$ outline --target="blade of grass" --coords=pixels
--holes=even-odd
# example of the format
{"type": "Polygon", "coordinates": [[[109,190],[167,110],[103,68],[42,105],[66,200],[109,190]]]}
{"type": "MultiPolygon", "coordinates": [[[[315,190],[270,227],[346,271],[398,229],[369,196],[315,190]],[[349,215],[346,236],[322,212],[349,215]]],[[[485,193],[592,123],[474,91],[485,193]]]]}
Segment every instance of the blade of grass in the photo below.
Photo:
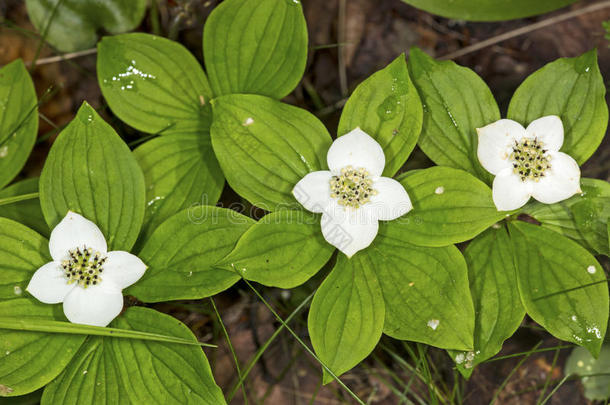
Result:
{"type": "MultiPolygon", "coordinates": [[[[412,385],[413,378],[417,377],[422,383],[428,385],[418,368],[418,366],[414,367],[405,360],[400,356],[388,347],[381,343],[380,347],[390,355],[394,361],[405,370],[411,372],[411,377],[408,383],[407,387],[410,388],[411,383],[412,385]]],[[[423,405],[428,405],[418,394],[412,393],[419,403],[423,405]]],[[[409,355],[416,360],[415,354],[413,353],[409,355]]]]}
{"type": "Polygon", "coordinates": [[[42,319],[37,319],[33,320],[10,317],[0,317],[0,329],[16,330],[38,332],[102,336],[153,341],[161,342],[210,347],[216,348],[216,345],[209,344],[176,337],[153,333],[132,330],[76,324],[65,322],[42,319]]]}
{"type": "Polygon", "coordinates": [[[0,206],[5,205],[6,205],[26,200],[34,199],[38,198],[39,194],[38,192],[34,192],[36,193],[32,193],[15,196],[3,198],[0,198],[0,206]]]}
{"type": "Polygon", "coordinates": [[[606,279],[602,280],[601,280],[576,287],[563,290],[551,293],[543,296],[538,297],[531,299],[534,301],[540,300],[562,294],[574,291],[592,286],[599,284],[606,283],[610,280],[606,279]]]}
{"type": "Polygon", "coordinates": [[[542,343],[542,340],[535,345],[533,349],[529,351],[527,355],[521,359],[518,363],[511,371],[494,394],[491,401],[490,401],[489,405],[493,405],[504,388],[510,379],[514,374],[521,366],[534,352],[542,343]]]}
{"type": "Polygon", "coordinates": [[[523,356],[531,353],[534,354],[539,353],[556,350],[556,349],[560,350],[574,348],[574,345],[560,345],[560,346],[538,349],[532,352],[531,350],[526,352],[521,352],[503,356],[501,356],[489,359],[481,363],[485,363],[497,361],[517,357],[523,356]]]}
{"type": "MultiPolygon", "coordinates": [[[[243,375],[237,383],[233,387],[227,397],[227,402],[231,401],[239,387],[257,362],[270,345],[279,335],[284,328],[284,324],[283,323],[261,347],[250,361],[244,371],[243,375]]],[[[298,313],[310,302],[313,297],[314,293],[312,293],[304,299],[286,319],[285,323],[288,324],[292,320],[294,316],[298,313]]]]}
{"type": "Polygon", "coordinates": [[[254,292],[257,296],[272,313],[275,317],[293,336],[314,359],[328,372],[331,377],[336,380],[339,385],[356,401],[361,405],[365,405],[365,403],[352,391],[340,380],[338,376],[333,373],[328,367],[302,340],[285,322],[275,311],[255,288],[247,280],[243,279],[243,280],[254,292]]]}
{"type": "Polygon", "coordinates": [[[217,317],[223,333],[226,340],[234,361],[239,380],[241,382],[239,386],[241,387],[244,399],[244,403],[248,405],[248,400],[247,395],[243,381],[238,359],[228,333],[218,310],[212,297],[209,297],[210,302],[217,317]]]}
{"type": "Polygon", "coordinates": [[[58,0],[54,7],[42,33],[42,34],[37,46],[34,57],[31,63],[30,70],[30,74],[34,70],[36,66],[36,62],[40,55],[40,53],[45,42],[50,27],[58,9],[64,0],[58,0]]]}
{"type": "Polygon", "coordinates": [[[541,404],[541,405],[545,405],[546,403],[554,394],[567,380],[570,376],[568,375],[566,375],[553,389],[549,394],[544,400],[541,404]]]}
{"type": "Polygon", "coordinates": [[[561,349],[556,349],[554,355],[550,370],[548,374],[543,387],[540,394],[539,398],[537,402],[537,405],[541,405],[542,402],[544,397],[552,378],[552,374],[554,370],[559,356],[560,350],[561,349]]]}

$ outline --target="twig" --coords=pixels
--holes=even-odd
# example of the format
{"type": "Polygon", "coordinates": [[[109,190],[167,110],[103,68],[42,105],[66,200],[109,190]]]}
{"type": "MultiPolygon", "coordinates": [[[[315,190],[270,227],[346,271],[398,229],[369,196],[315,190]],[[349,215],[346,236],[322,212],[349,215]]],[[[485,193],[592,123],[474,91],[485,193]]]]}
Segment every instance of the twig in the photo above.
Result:
{"type": "MultiPolygon", "coordinates": [[[[97,48],[93,48],[85,50],[76,52],[68,53],[51,57],[43,58],[35,61],[35,66],[43,65],[68,60],[93,54],[97,52],[97,48]]],[[[32,62],[28,62],[27,65],[31,65],[32,62]]]]}
{"type": "Polygon", "coordinates": [[[526,34],[533,31],[562,22],[569,19],[585,14],[601,10],[610,6],[610,1],[606,1],[595,3],[583,8],[564,13],[523,27],[501,34],[442,56],[438,59],[454,59],[509,39],[526,34]]]}

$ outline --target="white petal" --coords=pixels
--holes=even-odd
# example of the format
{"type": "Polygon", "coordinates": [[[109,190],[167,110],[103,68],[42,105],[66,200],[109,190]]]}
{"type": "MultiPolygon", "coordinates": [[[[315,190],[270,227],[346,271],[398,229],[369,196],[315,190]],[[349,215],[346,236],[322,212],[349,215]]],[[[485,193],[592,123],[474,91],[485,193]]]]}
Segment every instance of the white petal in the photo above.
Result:
{"type": "Polygon", "coordinates": [[[540,179],[539,182],[533,184],[532,194],[535,199],[543,203],[550,204],[564,200],[576,194],[581,192],[580,185],[580,170],[576,161],[568,155],[562,152],[549,152],[551,167],[545,172],[545,176],[540,179]]]}
{"type": "Polygon", "coordinates": [[[325,213],[322,215],[321,224],[322,233],[327,242],[336,247],[350,258],[357,252],[369,246],[376,237],[378,230],[378,221],[362,209],[354,210],[346,210],[342,207],[337,206],[333,214],[325,213]]]}
{"type": "Polygon", "coordinates": [[[315,213],[322,213],[332,201],[330,194],[330,182],[332,175],[330,171],[316,171],[308,174],[299,181],[291,191],[299,203],[308,210],[315,213]]]}
{"type": "Polygon", "coordinates": [[[60,261],[65,260],[69,250],[85,245],[87,248],[91,248],[103,254],[107,253],[107,245],[103,234],[97,225],[76,213],[69,211],[62,221],[53,229],[50,236],[49,247],[52,258],[56,261],[60,261]]]}
{"type": "Polygon", "coordinates": [[[499,211],[510,211],[521,207],[527,203],[531,195],[531,182],[529,181],[523,182],[518,175],[515,175],[512,168],[507,168],[500,172],[495,178],[493,184],[493,200],[496,206],[499,211]]]}
{"type": "Polygon", "coordinates": [[[530,123],[526,129],[528,138],[536,138],[543,143],[543,148],[552,151],[559,151],[564,141],[564,130],[562,122],[558,116],[550,115],[535,120],[530,123]]]}
{"type": "Polygon", "coordinates": [[[522,125],[515,121],[507,119],[501,119],[482,128],[477,128],[478,138],[477,156],[482,166],[488,171],[493,174],[497,174],[505,168],[512,167],[509,158],[512,151],[512,147],[526,135],[526,132],[522,125]]]}
{"type": "Polygon", "coordinates": [[[347,166],[351,166],[355,168],[365,168],[373,178],[377,177],[381,175],[385,166],[385,156],[382,147],[370,136],[358,127],[350,132],[337,138],[332,144],[327,153],[327,161],[329,169],[334,173],[339,173],[341,169],[347,166]]]}
{"type": "Polygon", "coordinates": [[[96,326],[107,326],[121,311],[123,307],[123,296],[120,289],[111,282],[107,280],[103,280],[99,285],[89,287],[85,289],[81,287],[74,288],[66,297],[63,304],[64,313],[70,322],[96,326]]]}
{"type": "Polygon", "coordinates": [[[107,261],[103,264],[102,282],[110,280],[121,289],[124,289],[138,281],[143,275],[147,267],[140,258],[130,253],[123,251],[112,251],[107,254],[107,261]]]}
{"type": "Polygon", "coordinates": [[[75,288],[76,284],[69,284],[59,263],[55,262],[49,262],[38,269],[32,277],[26,289],[33,296],[40,301],[46,304],[54,304],[63,302],[65,298],[72,289],[75,288]]]}
{"type": "Polygon", "coordinates": [[[390,178],[385,177],[381,177],[373,182],[373,187],[378,193],[371,197],[371,201],[363,206],[361,209],[370,210],[374,218],[386,221],[393,220],[409,212],[413,207],[410,199],[405,189],[400,182],[390,178]]]}

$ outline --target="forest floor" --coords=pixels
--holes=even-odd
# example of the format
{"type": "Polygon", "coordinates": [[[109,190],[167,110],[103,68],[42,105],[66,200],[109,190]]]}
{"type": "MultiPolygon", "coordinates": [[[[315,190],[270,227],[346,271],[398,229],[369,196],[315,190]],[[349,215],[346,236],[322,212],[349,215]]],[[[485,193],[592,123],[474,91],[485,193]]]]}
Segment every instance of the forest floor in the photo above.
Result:
{"type": "MultiPolygon", "coordinates": [[[[595,1],[582,1],[570,7],[538,17],[495,23],[469,23],[441,18],[416,9],[398,0],[303,0],[303,5],[309,28],[310,55],[303,82],[285,101],[308,109],[320,117],[333,134],[336,128],[342,105],[358,83],[413,46],[417,46],[436,57],[443,57],[489,38],[591,5],[595,1]]],[[[490,362],[477,366],[468,382],[458,378],[451,360],[444,351],[385,338],[366,362],[342,376],[342,380],[364,401],[372,404],[427,403],[444,403],[454,390],[459,390],[459,404],[488,404],[495,397],[498,405],[538,404],[563,377],[562,368],[570,351],[527,318],[513,337],[506,342],[500,355],[527,352],[538,344],[547,351],[490,362]],[[414,352],[428,361],[415,367],[414,352]]],[[[529,74],[556,58],[576,56],[597,47],[601,74],[610,81],[610,48],[602,22],[610,19],[610,4],[603,10],[574,17],[455,58],[456,62],[475,70],[488,83],[504,114],[515,89],[529,74]]],[[[275,405],[338,404],[352,401],[336,382],[321,387],[321,367],[286,330],[282,330],[255,364],[245,383],[248,402],[275,405]]],[[[97,108],[128,142],[137,142],[139,134],[116,119],[105,105],[95,75],[95,54],[57,63],[40,64],[32,71],[39,96],[52,85],[59,90],[41,108],[42,116],[39,141],[23,173],[23,177],[38,176],[55,135],[74,115],[84,99],[97,108]]],[[[242,369],[281,325],[244,282],[214,298],[242,369]]],[[[202,341],[214,341],[220,348],[207,350],[216,380],[226,394],[237,382],[235,364],[210,299],[167,303],[153,306],[184,321],[202,341]]],[[[0,14],[23,31],[0,23],[0,66],[18,58],[31,62],[40,40],[28,19],[23,0],[1,0],[0,14]]],[[[218,1],[197,1],[159,0],[160,21],[163,33],[169,32],[177,14],[189,10],[175,31],[178,39],[202,60],[201,35],[206,17],[218,1]]],[[[284,319],[318,286],[328,269],[298,289],[286,291],[255,286],[284,319]]],[[[606,137],[602,146],[583,168],[583,176],[610,180],[610,138],[606,137]]],[[[567,380],[546,403],[551,404],[587,404],[579,380],[567,380]]],[[[290,327],[307,342],[306,307],[291,320],[290,327]]],[[[405,167],[412,168],[430,166],[431,162],[417,149],[405,167]]],[[[148,16],[137,31],[151,32],[151,22],[148,16]]],[[[221,199],[227,203],[239,197],[227,190],[221,199]]],[[[237,392],[231,403],[240,404],[246,402],[241,392],[237,392]]],[[[43,47],[41,58],[57,55],[51,48],[43,47]]]]}

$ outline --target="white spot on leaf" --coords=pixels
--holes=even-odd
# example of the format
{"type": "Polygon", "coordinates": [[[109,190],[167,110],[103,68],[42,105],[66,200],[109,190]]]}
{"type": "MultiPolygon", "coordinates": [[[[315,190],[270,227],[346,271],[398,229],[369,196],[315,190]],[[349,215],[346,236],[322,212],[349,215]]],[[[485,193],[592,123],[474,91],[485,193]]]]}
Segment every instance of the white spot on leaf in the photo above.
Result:
{"type": "Polygon", "coordinates": [[[432,319],[427,322],[427,326],[433,330],[436,330],[439,325],[440,321],[437,319],[432,319]]]}

